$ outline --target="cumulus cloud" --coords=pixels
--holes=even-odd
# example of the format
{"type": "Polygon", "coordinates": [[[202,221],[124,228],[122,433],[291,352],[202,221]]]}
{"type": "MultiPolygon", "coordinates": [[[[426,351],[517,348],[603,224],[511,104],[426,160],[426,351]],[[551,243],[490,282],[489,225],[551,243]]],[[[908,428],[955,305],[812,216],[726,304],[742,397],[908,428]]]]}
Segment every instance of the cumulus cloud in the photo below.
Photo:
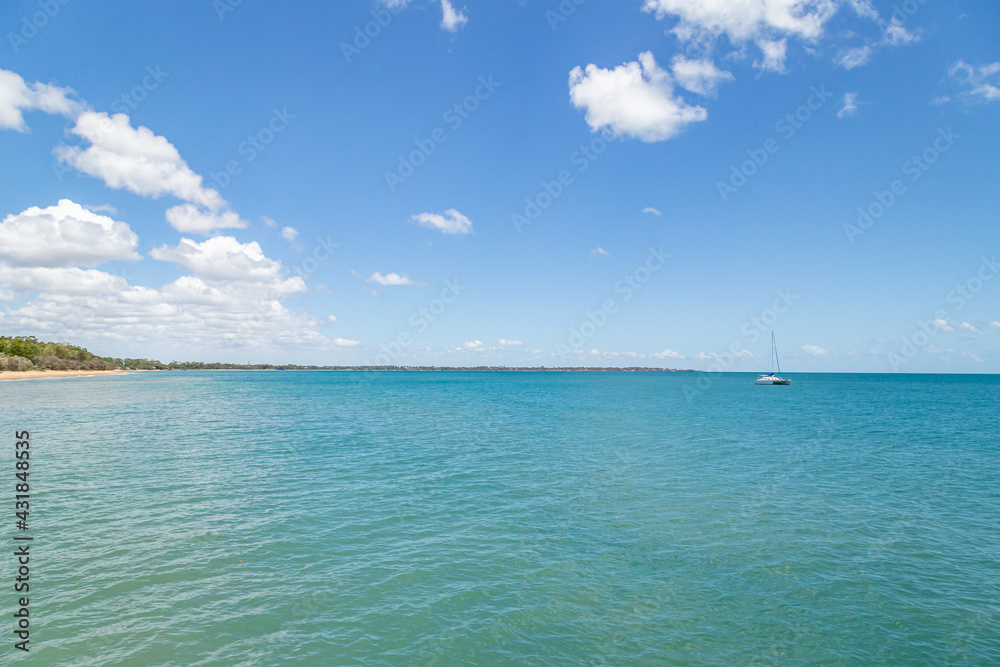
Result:
{"type": "Polygon", "coordinates": [[[464,350],[475,351],[480,351],[484,348],[484,344],[481,340],[477,340],[466,342],[463,346],[464,350]]]}
{"type": "Polygon", "coordinates": [[[469,218],[453,208],[446,210],[443,214],[433,213],[423,213],[412,216],[412,219],[422,226],[438,230],[444,234],[451,235],[460,235],[469,234],[472,230],[473,224],[469,218]]]}
{"type": "Polygon", "coordinates": [[[384,275],[379,272],[374,272],[367,280],[367,282],[385,286],[416,286],[421,284],[404,274],[399,274],[392,272],[384,275]]]}
{"type": "Polygon", "coordinates": [[[821,35],[824,24],[836,10],[836,2],[829,0],[646,0],[643,10],[655,13],[659,19],[669,15],[678,17],[679,22],[673,31],[680,36],[698,32],[709,32],[715,34],[726,34],[733,42],[744,41],[769,32],[789,33],[812,41],[821,35]]]}
{"type": "Polygon", "coordinates": [[[695,60],[689,60],[678,54],[672,61],[671,70],[678,85],[687,90],[703,96],[716,97],[718,87],[721,83],[734,80],[734,76],[729,72],[718,69],[712,61],[707,59],[695,60]]]}
{"type": "Polygon", "coordinates": [[[299,236],[299,232],[295,229],[289,226],[284,226],[281,231],[281,235],[283,239],[289,242],[294,242],[299,236]]]}
{"type": "Polygon", "coordinates": [[[963,94],[969,97],[977,98],[989,102],[1000,101],[1000,62],[979,66],[973,66],[960,59],[949,68],[948,73],[953,80],[967,87],[963,94]]]}
{"type": "Polygon", "coordinates": [[[84,103],[72,97],[76,94],[70,89],[37,82],[28,83],[19,75],[12,71],[0,69],[0,129],[11,129],[25,133],[28,129],[23,117],[23,111],[39,110],[46,113],[63,115],[72,118],[85,109],[84,103]]]}
{"type": "Polygon", "coordinates": [[[943,331],[952,332],[954,330],[945,319],[935,319],[932,323],[934,326],[943,331]]]}
{"type": "Polygon", "coordinates": [[[138,237],[127,224],[93,212],[68,199],[61,199],[57,205],[44,208],[32,207],[16,215],[8,215],[0,225],[0,259],[13,266],[24,267],[66,267],[75,265],[94,267],[111,260],[130,261],[141,259],[135,251],[138,244],[138,237]]]}
{"type": "Polygon", "coordinates": [[[267,286],[270,293],[275,296],[283,296],[305,291],[306,287],[301,277],[282,279],[282,263],[265,256],[258,243],[254,242],[244,244],[229,236],[218,236],[200,243],[184,237],[176,247],[163,246],[153,249],[150,254],[155,259],[172,263],[200,278],[211,281],[227,281],[262,284],[267,286]]]}
{"type": "Polygon", "coordinates": [[[87,111],[81,114],[70,132],[89,142],[89,147],[61,146],[55,150],[58,159],[82,172],[102,179],[111,188],[128,190],[142,196],[156,198],[168,194],[214,211],[223,207],[225,202],[216,190],[204,187],[202,177],[192,171],[176,149],[165,137],[156,135],[147,127],[132,128],[128,115],[121,113],[112,115],[102,112],[87,111]]]}
{"type": "Polygon", "coordinates": [[[800,348],[811,356],[818,358],[824,357],[829,354],[828,350],[819,346],[813,345],[804,345],[800,348]]]}
{"type": "Polygon", "coordinates": [[[675,359],[683,359],[685,356],[676,351],[668,348],[661,352],[650,355],[655,358],[662,359],[672,358],[675,359]]]}
{"type": "MultiPolygon", "coordinates": [[[[309,314],[290,311],[277,300],[234,283],[211,285],[193,276],[184,276],[158,290],[130,285],[124,279],[94,270],[83,272],[78,269],[47,269],[46,271],[65,274],[61,281],[67,283],[81,277],[87,277],[89,289],[78,288],[71,292],[48,290],[18,308],[7,311],[4,318],[5,327],[44,336],[72,338],[99,336],[107,339],[132,342],[149,341],[161,345],[173,343],[187,348],[286,347],[290,349],[331,347],[333,343],[319,332],[321,325],[309,314]]],[[[0,267],[0,284],[6,281],[0,267]]]]}
{"type": "Polygon", "coordinates": [[[332,342],[339,347],[355,347],[359,345],[361,341],[355,340],[342,338],[334,338],[332,342]]]}
{"type": "Polygon", "coordinates": [[[651,52],[639,54],[637,62],[628,62],[609,70],[590,63],[585,69],[578,67],[571,70],[569,80],[570,98],[576,109],[585,110],[586,123],[595,131],[608,129],[618,135],[635,137],[647,143],[663,141],[676,136],[689,124],[707,120],[707,111],[699,106],[691,106],[675,94],[671,75],[658,66],[651,52]]]}
{"type": "Polygon", "coordinates": [[[73,267],[14,267],[0,263],[0,286],[14,293],[42,293],[61,296],[85,296],[108,291],[117,291],[127,284],[124,278],[98,270],[73,267]]]}
{"type": "Polygon", "coordinates": [[[243,220],[234,211],[227,211],[220,213],[214,213],[200,208],[193,204],[182,204],[167,209],[165,217],[169,224],[176,230],[182,233],[194,233],[204,235],[210,234],[213,230],[231,228],[242,229],[247,227],[247,223],[243,220]]]}
{"type": "Polygon", "coordinates": [[[523,343],[521,341],[515,340],[500,339],[497,344],[501,347],[512,347],[523,346],[523,343]]]}
{"type": "Polygon", "coordinates": [[[844,106],[838,111],[837,116],[839,118],[843,118],[847,116],[852,116],[856,115],[857,109],[857,103],[858,93],[849,93],[851,92],[845,94],[844,99],[844,106]]]}
{"type": "Polygon", "coordinates": [[[468,19],[464,13],[455,9],[449,0],[441,0],[442,9],[443,15],[441,23],[441,27],[451,32],[457,32],[460,28],[466,24],[468,19]]]}
{"type": "Polygon", "coordinates": [[[975,326],[968,322],[963,321],[957,324],[959,328],[965,330],[978,334],[982,334],[982,331],[975,327],[975,326]]]}

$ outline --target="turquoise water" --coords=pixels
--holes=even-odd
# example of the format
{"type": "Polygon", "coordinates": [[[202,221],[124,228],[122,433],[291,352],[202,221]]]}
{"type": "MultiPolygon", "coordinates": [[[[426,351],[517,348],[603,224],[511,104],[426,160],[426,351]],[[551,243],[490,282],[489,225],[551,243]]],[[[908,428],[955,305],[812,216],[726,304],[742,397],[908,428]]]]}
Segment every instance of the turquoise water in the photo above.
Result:
{"type": "MultiPolygon", "coordinates": [[[[14,429],[32,433],[32,653],[25,659],[3,646],[0,661],[48,665],[498,665],[997,664],[1000,651],[1000,376],[795,375],[790,387],[754,387],[752,375],[701,376],[704,390],[694,395],[696,374],[490,373],[178,372],[61,380],[0,382],[5,460],[12,461],[14,429]]],[[[4,609],[14,609],[12,557],[0,557],[4,609]]],[[[10,616],[0,632],[12,644],[10,616]]]]}

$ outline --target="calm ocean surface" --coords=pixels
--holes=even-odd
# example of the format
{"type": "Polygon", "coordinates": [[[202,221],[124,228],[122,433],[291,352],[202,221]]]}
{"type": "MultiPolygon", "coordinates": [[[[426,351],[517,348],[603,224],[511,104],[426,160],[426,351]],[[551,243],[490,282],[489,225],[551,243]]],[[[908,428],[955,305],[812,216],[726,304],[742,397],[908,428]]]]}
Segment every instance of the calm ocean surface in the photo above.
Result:
{"type": "MultiPolygon", "coordinates": [[[[12,508],[14,431],[32,432],[32,650],[28,659],[15,655],[12,616],[0,623],[0,662],[45,665],[497,665],[1000,664],[1000,376],[794,375],[790,387],[757,387],[751,375],[716,375],[700,396],[685,395],[699,376],[686,374],[560,373],[175,372],[61,380],[0,382],[3,457],[10,469],[0,496],[12,508]]],[[[4,610],[14,611],[13,557],[0,557],[4,610]]],[[[11,508],[4,532],[9,546],[15,522],[11,508]]]]}

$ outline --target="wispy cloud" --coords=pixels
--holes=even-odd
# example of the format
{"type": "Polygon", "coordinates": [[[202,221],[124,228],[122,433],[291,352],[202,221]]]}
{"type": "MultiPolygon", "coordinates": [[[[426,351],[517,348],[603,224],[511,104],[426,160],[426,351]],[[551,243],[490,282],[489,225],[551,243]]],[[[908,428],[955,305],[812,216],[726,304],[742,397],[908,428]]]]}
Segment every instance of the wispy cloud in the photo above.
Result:
{"type": "Polygon", "coordinates": [[[976,67],[968,64],[963,60],[959,60],[949,68],[948,73],[951,78],[968,88],[963,94],[968,97],[981,99],[983,101],[991,102],[1000,101],[1000,61],[976,67]]]}
{"type": "Polygon", "coordinates": [[[808,354],[816,358],[821,358],[829,355],[829,351],[822,347],[815,345],[804,345],[800,348],[808,354]]]}
{"type": "Polygon", "coordinates": [[[595,256],[599,255],[604,256],[609,256],[609,252],[601,247],[598,247],[590,251],[590,256],[595,256]]]}
{"type": "Polygon", "coordinates": [[[842,118],[856,115],[857,111],[857,103],[858,93],[849,92],[844,95],[844,106],[838,111],[837,116],[838,118],[842,118]]]}
{"type": "Polygon", "coordinates": [[[647,207],[642,210],[643,214],[644,213],[652,214],[658,216],[662,216],[662,212],[654,207],[647,207]]]}

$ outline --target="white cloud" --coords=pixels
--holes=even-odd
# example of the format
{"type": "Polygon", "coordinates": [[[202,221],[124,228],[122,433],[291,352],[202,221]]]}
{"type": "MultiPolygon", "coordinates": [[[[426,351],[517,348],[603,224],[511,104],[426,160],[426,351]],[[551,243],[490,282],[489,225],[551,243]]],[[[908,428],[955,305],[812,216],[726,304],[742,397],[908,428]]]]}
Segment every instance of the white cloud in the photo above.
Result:
{"type": "Polygon", "coordinates": [[[829,354],[828,350],[816,345],[802,345],[801,349],[812,356],[818,358],[827,356],[829,354]]]}
{"type": "Polygon", "coordinates": [[[268,216],[262,216],[261,218],[267,227],[272,228],[277,228],[277,223],[273,219],[268,216]]]}
{"type": "Polygon", "coordinates": [[[436,229],[447,235],[456,235],[467,234],[471,232],[473,224],[469,218],[463,215],[455,209],[447,209],[444,214],[430,213],[423,213],[412,216],[412,219],[422,226],[436,229]]]}
{"type": "Polygon", "coordinates": [[[888,25],[886,25],[883,38],[883,44],[894,46],[898,46],[908,44],[919,40],[919,36],[913,34],[907,31],[898,18],[893,17],[888,25]]]}
{"type": "Polygon", "coordinates": [[[844,106],[838,111],[837,116],[838,118],[842,118],[846,116],[852,116],[856,115],[857,109],[857,103],[858,93],[849,93],[851,92],[845,94],[844,99],[844,106]]]}
{"type": "Polygon", "coordinates": [[[671,349],[665,349],[664,351],[650,355],[655,358],[662,359],[672,358],[675,359],[683,359],[685,356],[676,351],[671,349]]]}
{"type": "Polygon", "coordinates": [[[661,211],[655,208],[651,207],[645,207],[642,212],[652,214],[658,216],[662,216],[662,215],[661,211]]]}
{"type": "Polygon", "coordinates": [[[284,226],[281,231],[281,235],[283,239],[289,242],[294,242],[299,236],[299,232],[295,229],[289,226],[284,226]]]}
{"type": "Polygon", "coordinates": [[[455,9],[449,0],[441,0],[443,15],[441,23],[441,27],[451,32],[456,32],[467,23],[467,16],[462,12],[455,9]]]}
{"type": "Polygon", "coordinates": [[[869,0],[645,0],[643,10],[657,14],[657,18],[671,17],[677,20],[671,31],[681,42],[698,47],[709,56],[718,38],[725,35],[741,55],[752,41],[762,52],[753,65],[767,71],[784,72],[788,38],[804,40],[807,50],[823,36],[827,22],[843,7],[848,7],[860,18],[878,23],[883,28],[883,37],[876,43],[846,50],[838,58],[838,63],[848,69],[868,63],[877,46],[898,46],[917,41],[920,37],[908,31],[895,16],[887,22],[881,19],[878,12],[869,0]]]}
{"type": "Polygon", "coordinates": [[[837,58],[837,64],[845,69],[850,70],[869,63],[875,51],[871,46],[861,46],[863,47],[852,48],[845,51],[837,58]]]}
{"type": "Polygon", "coordinates": [[[970,65],[961,59],[949,68],[948,73],[951,78],[969,88],[964,95],[978,97],[985,101],[1000,101],[1000,61],[977,67],[970,65]]]}
{"type": "Polygon", "coordinates": [[[329,322],[334,323],[338,321],[338,317],[334,315],[330,315],[326,318],[329,322]]]}
{"type": "Polygon", "coordinates": [[[638,62],[628,62],[609,70],[600,68],[593,64],[588,65],[585,70],[577,67],[572,70],[569,77],[570,99],[577,109],[586,110],[586,121],[594,132],[606,127],[618,135],[631,136],[648,143],[663,141],[677,135],[689,124],[707,120],[707,111],[699,106],[689,106],[679,97],[675,96],[670,74],[658,66],[651,52],[639,54],[638,62]]]}
{"type": "Polygon", "coordinates": [[[983,334],[980,330],[970,323],[964,321],[958,324],[959,328],[978,334],[983,334]]]}
{"type": "Polygon", "coordinates": [[[602,255],[603,256],[609,256],[609,253],[601,247],[598,247],[590,252],[590,256],[602,255]]]}
{"type": "Polygon", "coordinates": [[[988,325],[994,328],[1000,329],[1000,321],[991,321],[988,325]]]}
{"type": "Polygon", "coordinates": [[[497,344],[501,347],[512,347],[521,346],[524,344],[520,341],[516,340],[512,340],[500,339],[497,344]]]}
{"type": "Polygon", "coordinates": [[[155,198],[168,194],[214,211],[223,207],[225,202],[216,190],[204,187],[202,177],[192,171],[176,149],[165,137],[156,135],[146,127],[132,128],[128,115],[121,113],[111,116],[103,112],[86,111],[79,115],[76,125],[69,131],[90,143],[89,147],[61,146],[54,150],[59,160],[85,173],[102,179],[111,188],[128,190],[138,195],[155,198]]]}
{"type": "Polygon", "coordinates": [[[124,278],[98,270],[73,267],[13,267],[0,262],[0,286],[16,293],[44,293],[61,296],[87,296],[107,291],[117,291],[127,284],[124,278]]]}
{"type": "Polygon", "coordinates": [[[385,286],[415,286],[421,284],[404,274],[402,275],[392,272],[385,275],[375,271],[367,280],[367,282],[385,286]]]}
{"type": "Polygon", "coordinates": [[[74,265],[94,267],[111,260],[128,261],[141,259],[135,250],[138,244],[138,237],[127,224],[93,212],[68,199],[61,199],[57,205],[44,208],[32,207],[16,215],[8,215],[0,225],[0,258],[13,266],[28,267],[66,267],[74,265]]]}
{"type": "Polygon", "coordinates": [[[476,339],[478,340],[471,341],[464,343],[463,348],[470,351],[481,351],[484,347],[483,341],[476,339]]]}
{"type": "Polygon", "coordinates": [[[696,94],[716,98],[718,85],[724,82],[734,80],[734,76],[729,72],[718,69],[712,61],[707,59],[699,60],[689,60],[678,54],[673,60],[671,68],[674,78],[679,86],[696,94]]]}
{"type": "Polygon", "coordinates": [[[333,338],[333,341],[334,344],[339,347],[355,347],[360,344],[360,340],[354,340],[342,338],[333,338]]]}
{"type": "Polygon", "coordinates": [[[0,129],[13,129],[25,133],[28,129],[23,117],[22,111],[37,110],[52,114],[60,114],[71,118],[83,111],[86,106],[81,102],[70,97],[76,94],[70,89],[37,82],[28,83],[19,75],[12,71],[0,69],[0,129]]]}
{"type": "Polygon", "coordinates": [[[246,221],[242,220],[236,212],[226,211],[217,214],[204,210],[193,204],[188,203],[175,206],[168,209],[165,216],[169,224],[176,230],[182,233],[195,233],[208,236],[213,230],[231,228],[242,229],[247,227],[246,221]]]}
{"type": "Polygon", "coordinates": [[[822,33],[823,25],[837,9],[837,3],[832,0],[646,0],[643,10],[656,13],[658,19],[670,15],[678,17],[679,22],[672,32],[679,36],[695,37],[700,33],[725,34],[734,42],[743,42],[765,34],[778,33],[792,34],[810,40],[816,40],[822,33]]]}
{"type": "Polygon", "coordinates": [[[306,290],[305,284],[301,277],[282,279],[282,263],[265,256],[258,243],[254,242],[243,244],[232,236],[218,236],[199,243],[187,238],[182,239],[176,247],[161,246],[152,250],[150,254],[154,259],[170,262],[200,278],[211,281],[227,281],[265,284],[272,295],[287,295],[306,290]]]}
{"type": "Polygon", "coordinates": [[[875,20],[879,19],[879,15],[877,11],[868,0],[848,0],[852,8],[859,16],[875,20]]]}
{"type": "Polygon", "coordinates": [[[762,57],[753,63],[753,67],[766,71],[773,71],[779,73],[784,73],[787,47],[787,39],[776,40],[760,39],[756,43],[760,49],[762,57]]]}
{"type": "Polygon", "coordinates": [[[125,278],[94,269],[64,268],[12,268],[0,263],[0,288],[22,293],[38,293],[33,299],[15,308],[10,307],[3,314],[4,330],[61,339],[97,338],[128,343],[143,342],[160,346],[172,344],[185,349],[223,350],[235,347],[300,349],[305,348],[331,348],[339,344],[321,335],[321,323],[310,314],[290,311],[271,295],[271,286],[244,282],[206,282],[195,276],[183,276],[159,289],[129,285],[125,278]]]}
{"type": "Polygon", "coordinates": [[[945,319],[935,319],[932,323],[939,329],[945,331],[950,332],[954,331],[954,330],[945,319]]]}

